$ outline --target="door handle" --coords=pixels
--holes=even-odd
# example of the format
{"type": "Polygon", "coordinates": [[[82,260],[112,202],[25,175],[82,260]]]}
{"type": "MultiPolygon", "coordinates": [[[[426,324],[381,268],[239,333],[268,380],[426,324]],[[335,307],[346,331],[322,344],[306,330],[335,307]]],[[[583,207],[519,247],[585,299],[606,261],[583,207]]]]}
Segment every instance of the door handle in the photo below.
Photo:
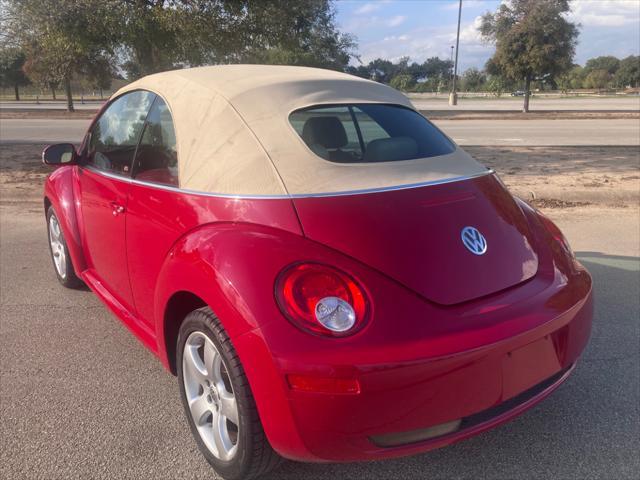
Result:
{"type": "Polygon", "coordinates": [[[114,217],[125,212],[125,207],[121,205],[116,202],[111,202],[112,212],[112,213],[114,217]]]}

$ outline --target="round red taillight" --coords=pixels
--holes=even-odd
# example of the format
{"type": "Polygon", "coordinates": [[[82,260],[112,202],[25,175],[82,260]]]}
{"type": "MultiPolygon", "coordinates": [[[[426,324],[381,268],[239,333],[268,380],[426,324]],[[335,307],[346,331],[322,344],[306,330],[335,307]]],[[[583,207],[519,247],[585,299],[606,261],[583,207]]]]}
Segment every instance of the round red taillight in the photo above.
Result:
{"type": "Polygon", "coordinates": [[[367,319],[369,305],[364,291],[351,276],[335,268],[326,265],[313,263],[300,263],[289,266],[282,271],[276,280],[275,289],[276,300],[283,314],[296,326],[312,333],[335,337],[350,335],[361,329],[367,319]]]}

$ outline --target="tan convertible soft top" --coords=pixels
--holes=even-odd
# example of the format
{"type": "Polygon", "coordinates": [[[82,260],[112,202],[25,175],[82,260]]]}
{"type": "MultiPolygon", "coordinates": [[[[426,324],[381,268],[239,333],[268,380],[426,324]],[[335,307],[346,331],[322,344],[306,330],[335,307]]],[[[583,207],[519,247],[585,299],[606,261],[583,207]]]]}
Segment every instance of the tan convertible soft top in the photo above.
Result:
{"type": "Polygon", "coordinates": [[[398,91],[378,83],[334,71],[302,67],[251,65],[225,65],[171,71],[147,76],[120,89],[115,95],[137,89],[148,90],[162,96],[172,113],[176,133],[180,187],[188,190],[229,195],[275,196],[337,193],[384,188],[438,181],[482,174],[486,169],[458,147],[453,154],[414,160],[373,163],[332,163],[314,154],[294,130],[288,118],[292,111],[315,105],[349,103],[378,103],[395,104],[413,108],[409,100],[398,91]]]}

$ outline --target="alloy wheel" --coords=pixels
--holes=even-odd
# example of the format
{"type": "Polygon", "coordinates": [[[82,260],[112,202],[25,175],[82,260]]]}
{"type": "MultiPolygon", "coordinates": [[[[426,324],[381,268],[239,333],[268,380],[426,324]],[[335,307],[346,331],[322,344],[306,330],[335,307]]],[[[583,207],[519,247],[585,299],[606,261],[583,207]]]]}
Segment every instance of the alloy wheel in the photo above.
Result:
{"type": "Polygon", "coordinates": [[[66,278],[66,256],[62,233],[60,227],[59,223],[55,215],[51,215],[49,221],[49,236],[51,251],[55,267],[58,274],[62,279],[66,278]]]}
{"type": "Polygon", "coordinates": [[[228,461],[233,458],[237,451],[238,445],[239,422],[238,407],[227,369],[221,355],[211,339],[202,332],[197,331],[190,334],[185,343],[182,364],[184,385],[190,414],[200,436],[207,449],[217,458],[224,461],[228,461]]]}

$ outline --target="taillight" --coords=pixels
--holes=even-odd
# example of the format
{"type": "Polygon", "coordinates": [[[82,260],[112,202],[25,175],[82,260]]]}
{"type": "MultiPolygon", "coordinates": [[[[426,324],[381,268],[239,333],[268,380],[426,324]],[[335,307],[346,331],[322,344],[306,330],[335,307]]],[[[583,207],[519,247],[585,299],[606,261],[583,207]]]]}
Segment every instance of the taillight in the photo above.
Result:
{"type": "Polygon", "coordinates": [[[538,216],[546,229],[551,235],[561,246],[570,257],[574,258],[575,256],[566,238],[559,228],[547,217],[543,214],[541,212],[537,211],[538,216]]]}
{"type": "Polygon", "coordinates": [[[314,263],[300,263],[289,266],[281,272],[276,281],[275,294],[278,305],[285,316],[296,326],[312,333],[335,337],[351,335],[360,329],[366,323],[369,307],[369,303],[364,291],[350,275],[330,266],[314,263]]]}

